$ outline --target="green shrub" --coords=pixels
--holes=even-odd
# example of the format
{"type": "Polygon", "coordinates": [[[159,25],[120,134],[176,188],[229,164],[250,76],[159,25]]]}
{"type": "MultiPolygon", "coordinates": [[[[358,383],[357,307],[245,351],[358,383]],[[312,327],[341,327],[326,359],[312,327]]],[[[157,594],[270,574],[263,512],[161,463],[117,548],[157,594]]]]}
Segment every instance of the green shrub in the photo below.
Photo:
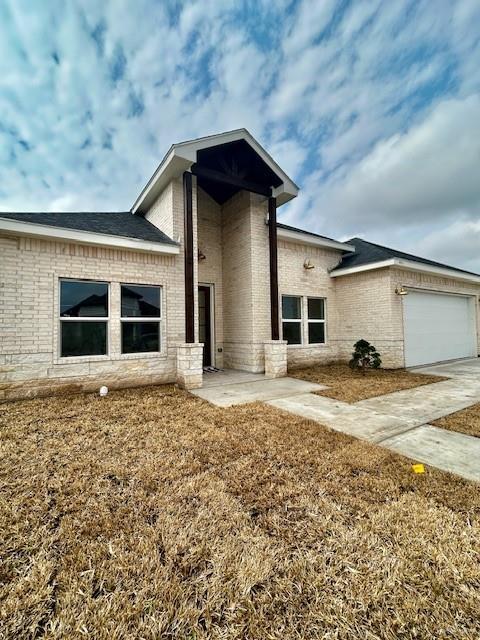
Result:
{"type": "Polygon", "coordinates": [[[351,359],[349,362],[349,366],[353,369],[360,370],[364,374],[366,373],[367,369],[372,368],[376,369],[380,367],[381,363],[381,358],[379,353],[374,346],[369,343],[368,341],[361,339],[354,344],[354,351],[351,359]]]}

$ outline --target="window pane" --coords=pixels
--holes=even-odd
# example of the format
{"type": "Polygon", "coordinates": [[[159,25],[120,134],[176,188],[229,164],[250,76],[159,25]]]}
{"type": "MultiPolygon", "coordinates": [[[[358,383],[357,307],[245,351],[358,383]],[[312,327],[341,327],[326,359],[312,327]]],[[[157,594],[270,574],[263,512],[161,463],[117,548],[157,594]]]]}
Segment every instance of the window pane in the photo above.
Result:
{"type": "Polygon", "coordinates": [[[91,355],[105,355],[107,352],[107,322],[66,321],[61,323],[61,357],[91,355]]]}
{"type": "Polygon", "coordinates": [[[324,319],[324,299],[308,298],[308,319],[324,319]]]}
{"type": "Polygon", "coordinates": [[[284,322],[283,325],[283,340],[287,340],[288,344],[301,344],[301,322],[284,322]]]}
{"type": "Polygon", "coordinates": [[[122,285],[121,290],[121,313],[122,317],[160,317],[160,287],[152,286],[122,285]]]}
{"type": "Polygon", "coordinates": [[[282,318],[287,319],[301,319],[301,298],[292,296],[282,296],[282,318]]]}
{"type": "Polygon", "coordinates": [[[62,317],[108,317],[108,284],[84,281],[60,281],[60,313],[62,317]]]}
{"type": "Polygon", "coordinates": [[[308,328],[308,336],[310,344],[321,343],[325,343],[325,327],[324,323],[309,323],[308,328]]]}
{"type": "Polygon", "coordinates": [[[160,337],[159,328],[160,326],[158,322],[122,322],[122,353],[160,352],[160,337]]]}

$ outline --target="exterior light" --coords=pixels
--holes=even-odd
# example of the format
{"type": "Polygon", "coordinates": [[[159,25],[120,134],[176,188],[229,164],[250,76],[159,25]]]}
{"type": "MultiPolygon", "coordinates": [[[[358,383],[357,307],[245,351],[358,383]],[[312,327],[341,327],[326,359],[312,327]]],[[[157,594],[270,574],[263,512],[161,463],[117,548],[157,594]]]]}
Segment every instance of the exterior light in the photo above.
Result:
{"type": "Polygon", "coordinates": [[[405,288],[405,287],[399,285],[395,290],[395,293],[398,295],[403,296],[408,295],[408,291],[405,288]]]}
{"type": "Polygon", "coordinates": [[[199,249],[198,252],[198,260],[201,261],[206,259],[206,257],[204,253],[199,249]]]}
{"type": "Polygon", "coordinates": [[[311,259],[306,259],[304,262],[303,266],[305,270],[314,269],[315,267],[315,265],[309,260],[311,259]]]}

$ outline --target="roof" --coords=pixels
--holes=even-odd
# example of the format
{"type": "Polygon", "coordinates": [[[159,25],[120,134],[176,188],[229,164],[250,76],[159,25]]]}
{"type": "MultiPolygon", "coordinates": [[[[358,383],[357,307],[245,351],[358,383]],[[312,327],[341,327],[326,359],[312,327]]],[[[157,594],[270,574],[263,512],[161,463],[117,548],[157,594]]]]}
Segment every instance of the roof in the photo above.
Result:
{"type": "Polygon", "coordinates": [[[277,223],[277,227],[283,229],[294,232],[316,237],[325,240],[332,242],[340,242],[332,238],[325,236],[312,232],[281,223],[277,223]]]}
{"type": "Polygon", "coordinates": [[[376,263],[383,262],[390,259],[397,258],[435,267],[454,271],[474,276],[479,276],[479,274],[427,259],[384,246],[369,242],[356,236],[345,243],[355,246],[355,252],[344,255],[341,262],[331,272],[376,263]]]}
{"type": "Polygon", "coordinates": [[[37,212],[33,213],[5,212],[0,212],[0,218],[19,221],[27,223],[44,225],[59,228],[124,237],[158,243],[176,245],[172,239],[143,217],[133,215],[130,211],[126,212],[37,212]]]}
{"type": "Polygon", "coordinates": [[[242,128],[174,144],[170,148],[132,206],[132,212],[142,215],[148,208],[169,181],[189,170],[198,160],[198,153],[211,148],[243,140],[251,147],[265,164],[279,178],[279,185],[274,188],[272,195],[276,197],[278,207],[295,197],[298,193],[298,187],[265,150],[245,128],[242,128]]]}

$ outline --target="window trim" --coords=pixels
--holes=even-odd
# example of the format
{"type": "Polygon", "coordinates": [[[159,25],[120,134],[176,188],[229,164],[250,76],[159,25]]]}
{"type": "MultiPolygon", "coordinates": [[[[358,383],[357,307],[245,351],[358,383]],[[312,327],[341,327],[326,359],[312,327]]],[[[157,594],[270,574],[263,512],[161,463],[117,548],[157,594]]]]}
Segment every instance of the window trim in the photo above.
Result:
{"type": "Polygon", "coordinates": [[[293,343],[286,345],[289,347],[301,347],[304,343],[304,329],[303,324],[304,324],[303,301],[303,296],[299,295],[287,294],[281,294],[281,305],[280,303],[281,315],[280,322],[282,330],[281,331],[282,337],[282,341],[284,339],[283,334],[283,323],[296,323],[300,325],[300,343],[293,343]],[[283,298],[286,297],[295,298],[300,300],[300,318],[290,319],[283,319],[283,298]]]}
{"type": "Polygon", "coordinates": [[[282,340],[284,339],[283,334],[283,322],[300,322],[301,330],[301,342],[287,345],[287,349],[294,348],[322,348],[328,346],[328,324],[327,320],[328,314],[328,301],[327,296],[303,295],[288,293],[280,293],[280,320],[282,340]],[[292,297],[300,299],[301,303],[300,307],[301,315],[301,319],[283,319],[283,308],[282,301],[283,297],[292,297]],[[324,319],[309,319],[308,314],[308,299],[320,299],[324,301],[324,319]],[[309,343],[308,338],[309,322],[315,323],[324,324],[324,342],[309,343]]]}
{"type": "Polygon", "coordinates": [[[327,342],[327,328],[326,317],[327,301],[325,297],[317,296],[305,296],[306,312],[306,318],[307,328],[306,337],[308,341],[307,344],[308,346],[313,345],[325,345],[327,342]],[[310,319],[308,313],[308,301],[312,299],[313,300],[323,300],[323,304],[324,318],[320,319],[314,318],[310,319]],[[324,342],[309,342],[309,324],[324,324],[324,342]]]}
{"type": "Polygon", "coordinates": [[[164,339],[163,325],[164,319],[163,309],[164,297],[163,285],[154,284],[132,283],[120,282],[120,354],[122,357],[133,356],[141,357],[150,354],[162,354],[164,351],[163,345],[164,339]],[[138,287],[146,287],[159,289],[159,307],[160,315],[152,317],[150,316],[122,316],[122,288],[127,286],[138,287]],[[123,325],[126,323],[141,323],[154,322],[158,324],[159,350],[147,351],[123,352],[123,325]]]}
{"type": "Polygon", "coordinates": [[[111,344],[110,335],[111,303],[111,283],[107,281],[85,278],[78,278],[58,277],[57,283],[58,299],[57,309],[58,327],[58,342],[57,347],[59,360],[62,361],[73,359],[89,359],[93,358],[98,359],[109,357],[111,344]],[[61,282],[77,282],[93,284],[102,284],[107,286],[107,316],[76,316],[70,317],[61,315],[61,282]],[[93,354],[71,355],[66,356],[62,355],[62,322],[73,322],[75,321],[84,322],[104,322],[106,325],[106,349],[104,354],[93,354]]]}

